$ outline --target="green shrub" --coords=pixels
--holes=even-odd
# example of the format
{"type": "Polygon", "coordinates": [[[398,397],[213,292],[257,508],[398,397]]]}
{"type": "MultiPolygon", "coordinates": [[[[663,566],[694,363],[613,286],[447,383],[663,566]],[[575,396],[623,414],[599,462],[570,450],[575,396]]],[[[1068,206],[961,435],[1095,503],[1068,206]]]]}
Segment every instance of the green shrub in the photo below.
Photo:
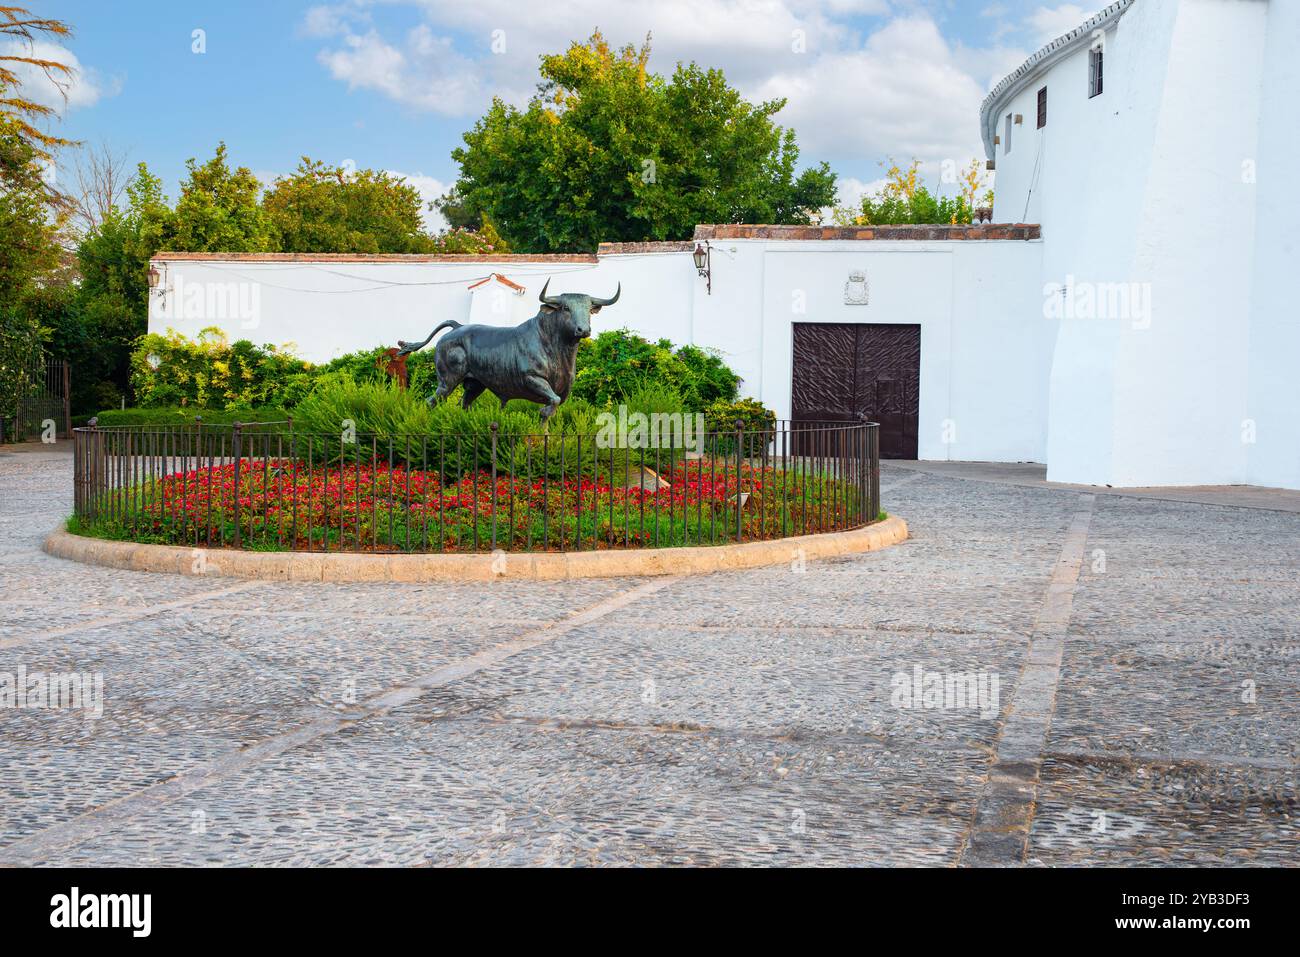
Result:
{"type": "Polygon", "coordinates": [[[648,382],[654,382],[672,389],[680,395],[687,409],[698,411],[711,402],[735,397],[741,380],[716,353],[694,346],[683,346],[675,350],[671,342],[663,338],[653,343],[626,329],[605,331],[591,340],[584,340],[578,350],[573,394],[605,409],[624,401],[648,382]]]}
{"type": "Polygon", "coordinates": [[[434,407],[392,382],[353,381],[344,370],[322,378],[310,395],[293,410],[294,433],[313,436],[309,444],[313,458],[326,462],[353,461],[379,453],[381,458],[440,471],[445,477],[456,477],[475,468],[491,468],[492,423],[498,423],[498,453],[503,456],[522,435],[541,431],[540,421],[536,411],[524,411],[528,404],[512,403],[505,409],[491,393],[484,394],[467,410],[460,407],[461,390],[456,390],[447,400],[434,407]]]}
{"type": "Polygon", "coordinates": [[[741,424],[744,432],[754,432],[774,429],[776,418],[775,413],[754,398],[744,398],[731,401],[718,401],[711,404],[705,411],[706,426],[709,431],[732,432],[736,430],[738,420],[741,424]]]}
{"type": "Polygon", "coordinates": [[[314,390],[294,408],[294,429],[299,432],[335,435],[349,427],[358,434],[408,435],[429,433],[434,430],[434,411],[417,398],[389,383],[352,379],[347,372],[342,371],[319,377],[314,390]]]}
{"type": "Polygon", "coordinates": [[[670,414],[679,414],[685,412],[687,407],[682,395],[677,389],[667,384],[647,379],[623,398],[629,413],[642,413],[648,415],[659,413],[670,414]]]}
{"type": "MultiPolygon", "coordinates": [[[[345,354],[317,368],[319,375],[343,374],[357,382],[385,383],[393,380],[380,366],[380,360],[388,347],[376,347],[372,349],[345,354]]],[[[428,349],[407,356],[407,368],[410,392],[425,400],[436,392],[437,382],[433,349],[428,349]]]]}
{"type": "Polygon", "coordinates": [[[734,434],[740,421],[742,429],[742,440],[746,454],[760,454],[764,443],[759,434],[775,429],[776,415],[759,401],[750,397],[732,401],[720,400],[713,403],[705,411],[705,427],[707,432],[719,433],[716,445],[718,454],[727,455],[734,453],[736,448],[734,434]]]}
{"type": "MultiPolygon", "coordinates": [[[[131,382],[140,408],[248,409],[264,405],[293,409],[322,382],[345,380],[382,387],[394,381],[380,366],[385,346],[342,355],[322,365],[312,365],[272,345],[258,346],[244,339],[230,344],[217,328],[206,328],[193,340],[171,330],[165,335],[149,334],[138,339],[131,356],[131,382]]],[[[653,343],[625,329],[608,331],[578,347],[576,375],[569,402],[582,399],[598,410],[628,403],[630,397],[652,383],[675,392],[686,410],[698,411],[717,401],[735,399],[741,379],[714,352],[694,346],[675,347],[665,338],[653,343]]],[[[408,356],[409,392],[420,400],[432,397],[438,385],[432,348],[408,356]]]]}
{"type": "Polygon", "coordinates": [[[226,425],[235,422],[277,422],[286,420],[290,414],[283,409],[271,405],[255,409],[210,410],[192,407],[186,408],[175,407],[108,409],[97,413],[97,426],[144,426],[193,425],[198,415],[205,425],[226,425]]]}
{"type": "Polygon", "coordinates": [[[688,409],[701,410],[720,400],[734,400],[738,394],[741,377],[727,366],[717,352],[686,344],[677,349],[676,355],[683,363],[687,371],[686,381],[679,388],[688,409]]]}
{"type": "Polygon", "coordinates": [[[138,404],[143,407],[196,406],[208,409],[248,408],[269,404],[290,408],[306,395],[313,384],[314,366],[272,345],[257,346],[245,339],[230,343],[219,329],[211,327],[203,329],[195,341],[170,329],[166,335],[153,333],[140,337],[131,355],[131,384],[138,404]]]}

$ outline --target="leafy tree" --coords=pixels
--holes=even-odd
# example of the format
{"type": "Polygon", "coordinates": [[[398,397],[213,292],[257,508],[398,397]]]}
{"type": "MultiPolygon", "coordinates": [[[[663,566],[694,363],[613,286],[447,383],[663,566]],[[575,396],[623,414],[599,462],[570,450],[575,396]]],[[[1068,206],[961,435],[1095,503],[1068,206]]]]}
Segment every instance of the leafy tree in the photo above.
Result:
{"type": "Polygon", "coordinates": [[[14,305],[33,288],[39,276],[55,269],[60,263],[60,249],[57,240],[64,216],[54,204],[54,198],[42,178],[38,150],[25,139],[19,125],[11,119],[0,116],[0,254],[0,305],[14,305]]]}
{"type": "Polygon", "coordinates": [[[227,148],[222,141],[211,159],[201,165],[193,158],[187,160],[188,177],[182,184],[180,196],[171,216],[160,216],[151,227],[163,244],[158,247],[174,251],[203,252],[262,252],[276,250],[276,238],[270,215],[259,203],[260,182],[245,166],[232,171],[227,161],[227,148]]]}
{"type": "Polygon", "coordinates": [[[34,317],[27,312],[11,304],[0,304],[0,419],[10,419],[15,413],[16,401],[25,380],[25,372],[39,356],[41,338],[44,331],[34,317]]]}
{"type": "Polygon", "coordinates": [[[89,361],[73,358],[78,391],[85,390],[105,401],[129,391],[130,355],[133,342],[147,330],[149,259],[173,233],[173,215],[162,192],[161,181],[141,162],[135,177],[126,189],[128,200],[124,210],[112,205],[98,225],[84,234],[75,252],[81,279],[76,296],[83,341],[90,343],[89,361]]]}
{"type": "Polygon", "coordinates": [[[403,179],[382,171],[366,170],[351,172],[303,157],[295,174],[277,179],[262,201],[278,236],[279,248],[283,252],[422,253],[434,251],[435,241],[422,229],[422,200],[417,190],[403,179]]]}
{"type": "Polygon", "coordinates": [[[70,37],[71,31],[67,24],[58,20],[34,16],[27,8],[0,4],[0,38],[12,38],[19,41],[5,52],[0,52],[0,117],[9,121],[19,138],[29,145],[41,159],[49,159],[52,148],[71,145],[71,141],[45,133],[29,121],[49,119],[56,113],[50,106],[38,102],[23,93],[19,67],[33,67],[39,70],[66,96],[66,90],[74,71],[64,63],[37,55],[34,45],[42,34],[57,38],[70,37]],[[22,49],[24,43],[28,49],[25,55],[22,49]]]}
{"type": "Polygon", "coordinates": [[[469,229],[476,230],[482,227],[482,211],[474,206],[453,186],[448,192],[434,201],[434,205],[447,221],[451,229],[469,229]]]}
{"type": "Polygon", "coordinates": [[[833,217],[839,225],[971,224],[977,198],[984,199],[984,205],[992,207],[993,191],[987,188],[978,160],[974,160],[959,175],[960,191],[953,197],[933,195],[920,181],[919,172],[920,163],[915,158],[905,170],[891,159],[884,186],[873,195],[864,197],[858,209],[838,208],[833,217]]]}
{"type": "Polygon", "coordinates": [[[565,54],[542,57],[539,91],[522,112],[497,98],[451,156],[461,164],[460,179],[439,206],[452,222],[486,215],[514,249],[535,252],[593,249],[600,241],[687,239],[698,222],[805,223],[835,199],[834,175],[825,163],[794,176],[799,153],[793,132],[775,125],[772,118],[784,106],[784,99],[753,105],[728,86],[722,71],[679,64],[670,80],[646,70],[650,44],[614,51],[598,31],[586,44],[574,43],[565,54]]]}

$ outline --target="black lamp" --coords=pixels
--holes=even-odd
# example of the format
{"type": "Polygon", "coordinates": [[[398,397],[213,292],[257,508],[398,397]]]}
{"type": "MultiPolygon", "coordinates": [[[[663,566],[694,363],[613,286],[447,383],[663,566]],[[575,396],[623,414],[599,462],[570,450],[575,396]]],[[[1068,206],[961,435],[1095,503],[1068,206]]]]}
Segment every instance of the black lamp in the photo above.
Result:
{"type": "Polygon", "coordinates": [[[706,243],[697,243],[693,253],[693,259],[698,275],[706,279],[706,292],[711,295],[711,246],[706,243]]]}

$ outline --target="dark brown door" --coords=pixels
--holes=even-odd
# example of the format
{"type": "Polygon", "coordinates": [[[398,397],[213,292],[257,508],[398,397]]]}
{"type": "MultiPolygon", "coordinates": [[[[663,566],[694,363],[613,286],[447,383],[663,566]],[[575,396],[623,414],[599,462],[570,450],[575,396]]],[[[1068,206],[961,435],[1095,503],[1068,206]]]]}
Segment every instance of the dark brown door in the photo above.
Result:
{"type": "Polygon", "coordinates": [[[792,397],[792,418],[797,422],[828,421],[857,421],[862,415],[880,424],[880,457],[916,459],[918,446],[920,347],[920,325],[799,323],[794,325],[792,397]]]}

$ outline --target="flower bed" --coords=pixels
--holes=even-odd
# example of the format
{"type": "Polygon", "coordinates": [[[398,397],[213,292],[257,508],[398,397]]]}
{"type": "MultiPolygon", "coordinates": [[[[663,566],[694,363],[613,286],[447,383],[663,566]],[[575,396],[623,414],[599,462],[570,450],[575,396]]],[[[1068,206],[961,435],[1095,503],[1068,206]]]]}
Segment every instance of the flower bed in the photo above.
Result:
{"type": "Polygon", "coordinates": [[[256,458],[185,470],[102,492],[92,514],[73,517],[68,530],[99,537],[175,545],[231,546],[265,550],[416,552],[507,550],[567,550],[719,544],[840,530],[865,524],[860,487],[805,467],[779,468],[710,458],[677,462],[660,478],[636,469],[637,482],[612,482],[608,474],[563,479],[497,475],[479,470],[444,484],[437,473],[378,462],[309,467],[302,461],[284,458],[256,458]]]}

